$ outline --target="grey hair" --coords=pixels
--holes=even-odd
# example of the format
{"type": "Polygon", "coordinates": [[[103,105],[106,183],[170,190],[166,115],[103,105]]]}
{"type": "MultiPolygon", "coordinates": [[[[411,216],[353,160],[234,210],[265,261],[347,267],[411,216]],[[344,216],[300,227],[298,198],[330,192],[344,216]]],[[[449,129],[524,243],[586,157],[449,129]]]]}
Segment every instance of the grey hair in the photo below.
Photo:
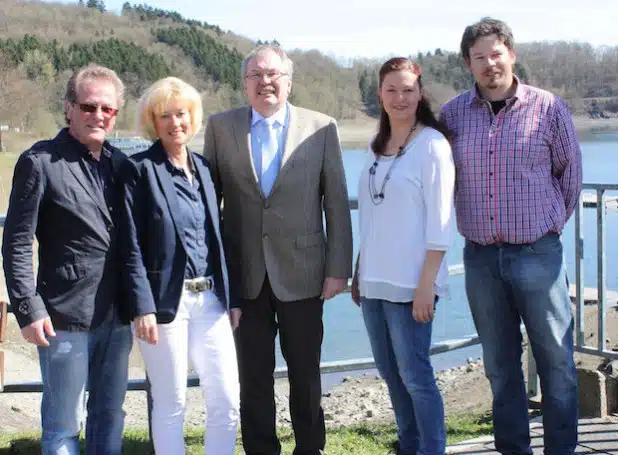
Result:
{"type": "Polygon", "coordinates": [[[241,86],[244,80],[249,62],[257,56],[265,53],[271,51],[278,55],[281,59],[283,64],[283,71],[288,75],[291,81],[293,74],[293,63],[286,53],[279,45],[271,44],[264,44],[256,47],[246,55],[241,64],[241,86]]]}

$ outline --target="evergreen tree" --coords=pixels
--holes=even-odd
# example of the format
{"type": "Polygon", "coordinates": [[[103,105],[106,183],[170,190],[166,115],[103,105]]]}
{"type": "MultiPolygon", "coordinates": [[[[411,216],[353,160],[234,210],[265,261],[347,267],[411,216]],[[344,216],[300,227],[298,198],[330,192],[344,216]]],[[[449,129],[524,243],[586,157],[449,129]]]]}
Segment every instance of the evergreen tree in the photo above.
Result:
{"type": "Polygon", "coordinates": [[[235,90],[240,90],[240,67],[243,57],[237,50],[229,48],[216,40],[197,27],[171,27],[158,29],[154,33],[157,40],[164,43],[180,47],[186,55],[193,59],[194,64],[217,82],[229,84],[235,90]]]}
{"type": "Polygon", "coordinates": [[[96,9],[103,13],[106,11],[106,8],[103,0],[87,0],[87,2],[86,7],[96,9]]]}

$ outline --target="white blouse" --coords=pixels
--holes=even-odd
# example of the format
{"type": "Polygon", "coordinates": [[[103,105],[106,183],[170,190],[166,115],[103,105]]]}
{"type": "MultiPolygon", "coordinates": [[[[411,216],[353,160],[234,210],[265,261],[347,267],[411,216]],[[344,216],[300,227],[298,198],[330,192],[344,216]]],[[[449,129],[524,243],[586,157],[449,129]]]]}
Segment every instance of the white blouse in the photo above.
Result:
{"type": "MultiPolygon", "coordinates": [[[[446,251],[453,241],[454,231],[454,215],[453,198],[455,179],[455,169],[450,146],[444,135],[432,128],[424,127],[405,148],[403,156],[378,157],[370,150],[369,158],[361,174],[358,191],[360,234],[359,288],[361,296],[395,302],[408,302],[414,299],[414,292],[417,287],[427,250],[437,250],[446,251]],[[372,198],[371,193],[379,193],[390,168],[390,177],[384,186],[383,200],[372,198]],[[378,164],[372,177],[370,170],[377,160],[378,164]]],[[[445,259],[440,266],[434,285],[436,295],[443,297],[447,295],[448,268],[445,259]]]]}

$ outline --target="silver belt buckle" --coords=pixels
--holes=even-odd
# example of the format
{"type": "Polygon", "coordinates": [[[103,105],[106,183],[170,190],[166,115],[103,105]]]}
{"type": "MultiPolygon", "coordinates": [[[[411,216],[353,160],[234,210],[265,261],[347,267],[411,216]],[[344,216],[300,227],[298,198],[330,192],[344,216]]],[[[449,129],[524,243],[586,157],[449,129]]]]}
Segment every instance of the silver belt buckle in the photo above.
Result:
{"type": "Polygon", "coordinates": [[[200,293],[206,291],[212,290],[213,286],[213,282],[212,278],[201,277],[196,279],[185,280],[184,286],[186,290],[195,293],[200,293]]]}

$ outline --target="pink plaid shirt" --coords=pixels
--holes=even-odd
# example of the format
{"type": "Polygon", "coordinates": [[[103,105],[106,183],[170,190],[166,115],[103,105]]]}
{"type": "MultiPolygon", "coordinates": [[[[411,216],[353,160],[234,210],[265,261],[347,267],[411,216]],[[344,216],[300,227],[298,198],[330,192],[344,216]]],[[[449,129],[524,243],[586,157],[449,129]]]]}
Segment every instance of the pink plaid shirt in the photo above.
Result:
{"type": "Polygon", "coordinates": [[[518,86],[515,94],[497,115],[493,114],[489,102],[481,98],[475,87],[449,101],[441,110],[441,117],[453,134],[452,148],[457,175],[455,194],[456,217],[460,233],[468,240],[484,245],[504,242],[516,244],[531,243],[549,232],[560,232],[576,207],[582,184],[582,165],[581,152],[572,119],[565,103],[558,97],[546,91],[523,84],[516,78],[518,86]]]}

